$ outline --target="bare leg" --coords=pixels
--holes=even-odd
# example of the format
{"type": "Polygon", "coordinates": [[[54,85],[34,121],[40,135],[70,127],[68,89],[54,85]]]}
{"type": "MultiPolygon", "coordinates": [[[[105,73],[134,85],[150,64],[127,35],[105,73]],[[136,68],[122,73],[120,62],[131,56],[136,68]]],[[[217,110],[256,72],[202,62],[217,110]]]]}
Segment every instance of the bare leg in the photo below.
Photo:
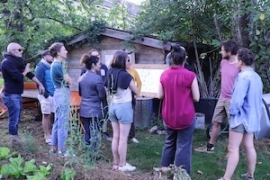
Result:
{"type": "Polygon", "coordinates": [[[126,164],[127,147],[127,145],[128,137],[131,125],[132,124],[120,124],[120,136],[118,150],[120,159],[119,164],[119,166],[125,166],[126,164]]]}
{"type": "Polygon", "coordinates": [[[44,132],[45,138],[47,140],[51,139],[51,115],[49,114],[43,114],[42,120],[42,124],[44,132]]]}
{"type": "Polygon", "coordinates": [[[119,155],[118,150],[120,135],[120,127],[119,123],[115,122],[112,121],[111,124],[112,124],[113,132],[113,136],[111,145],[113,157],[113,163],[114,165],[118,165],[120,160],[118,159],[120,159],[119,155]]]}
{"type": "Polygon", "coordinates": [[[254,175],[255,168],[256,164],[256,152],[255,150],[253,141],[254,135],[253,133],[246,133],[248,134],[244,134],[243,143],[244,148],[246,153],[246,157],[248,169],[247,175],[250,177],[253,177],[254,175]]]}
{"type": "Polygon", "coordinates": [[[239,148],[244,134],[242,133],[237,132],[233,131],[230,130],[229,135],[228,153],[228,159],[225,173],[223,177],[226,180],[230,180],[238,163],[239,159],[239,148]]]}
{"type": "Polygon", "coordinates": [[[216,141],[219,133],[220,131],[220,123],[215,121],[213,121],[212,124],[212,130],[211,137],[209,141],[210,144],[215,144],[216,141]]]}

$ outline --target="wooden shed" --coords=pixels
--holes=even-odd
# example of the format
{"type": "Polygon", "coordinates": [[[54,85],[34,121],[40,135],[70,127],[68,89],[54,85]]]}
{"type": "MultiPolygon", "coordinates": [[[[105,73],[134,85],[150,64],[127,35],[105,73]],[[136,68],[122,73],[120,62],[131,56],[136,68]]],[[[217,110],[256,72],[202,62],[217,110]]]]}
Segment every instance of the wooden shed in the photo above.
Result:
{"type": "MultiPolygon", "coordinates": [[[[167,67],[165,64],[165,58],[167,54],[170,50],[173,42],[163,41],[151,36],[134,36],[134,34],[130,32],[111,28],[106,28],[105,32],[102,32],[99,38],[100,40],[100,46],[101,61],[108,66],[111,60],[113,55],[116,51],[125,49],[129,52],[133,52],[130,55],[131,61],[134,65],[135,68],[143,69],[147,69],[147,74],[152,69],[161,69],[162,71],[167,67]],[[126,45],[128,41],[133,46],[128,48],[127,49],[126,45]]],[[[80,75],[81,70],[82,66],[80,65],[79,60],[82,54],[86,53],[92,48],[86,43],[77,48],[74,47],[69,49],[68,58],[68,72],[73,79],[76,81],[80,75]]],[[[194,48],[190,43],[177,43],[185,47],[188,53],[189,59],[191,62],[195,61],[194,48]]],[[[79,34],[67,43],[67,45],[71,45],[82,41],[87,38],[85,34],[79,34]]],[[[208,46],[201,44],[197,44],[197,47],[200,52],[204,52],[208,50],[208,46]]],[[[78,84],[74,82],[74,85],[70,88],[73,90],[78,90],[78,84]]],[[[143,88],[145,89],[148,83],[144,83],[143,88]]],[[[152,71],[155,75],[157,71],[152,71]]],[[[149,80],[149,74],[147,79],[149,80]]],[[[162,73],[160,71],[157,73],[162,73]]],[[[150,87],[150,85],[147,86],[150,87]]]]}

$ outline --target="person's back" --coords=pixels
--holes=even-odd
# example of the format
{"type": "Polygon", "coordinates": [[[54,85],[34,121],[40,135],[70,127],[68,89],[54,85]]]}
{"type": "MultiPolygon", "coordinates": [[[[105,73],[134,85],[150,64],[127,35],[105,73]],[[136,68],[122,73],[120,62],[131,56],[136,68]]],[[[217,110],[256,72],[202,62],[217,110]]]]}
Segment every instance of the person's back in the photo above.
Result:
{"type": "Polygon", "coordinates": [[[172,66],[163,73],[161,77],[161,82],[163,86],[164,90],[165,97],[163,101],[162,115],[167,126],[174,129],[181,129],[187,127],[193,121],[195,112],[194,108],[192,95],[191,88],[192,83],[195,77],[195,74],[181,66],[177,67],[172,66]]]}
{"type": "Polygon", "coordinates": [[[101,108],[102,110],[101,103],[102,101],[106,100],[106,94],[105,90],[101,76],[94,72],[90,71],[85,71],[87,72],[83,74],[79,83],[80,90],[80,94],[82,99],[80,109],[80,115],[83,117],[98,117],[102,118],[102,113],[101,108]],[[98,89],[98,87],[104,88],[102,89],[98,89]]]}
{"type": "Polygon", "coordinates": [[[132,100],[132,94],[130,88],[128,88],[131,80],[132,80],[132,76],[124,69],[114,68],[113,67],[109,69],[108,73],[109,79],[109,83],[108,88],[109,86],[110,93],[112,93],[112,102],[116,103],[120,103],[131,102],[132,100]]]}
{"type": "Polygon", "coordinates": [[[179,45],[175,45],[171,53],[171,58],[172,66],[163,72],[160,78],[160,82],[158,92],[158,97],[163,100],[162,112],[162,116],[164,121],[164,128],[166,132],[166,137],[163,148],[161,164],[162,168],[168,168],[172,163],[177,167],[182,166],[187,172],[189,175],[191,172],[192,148],[192,139],[195,126],[195,113],[193,101],[199,101],[199,92],[198,83],[196,77],[194,73],[184,68],[184,64],[187,58],[186,52],[184,48],[179,45]]]}

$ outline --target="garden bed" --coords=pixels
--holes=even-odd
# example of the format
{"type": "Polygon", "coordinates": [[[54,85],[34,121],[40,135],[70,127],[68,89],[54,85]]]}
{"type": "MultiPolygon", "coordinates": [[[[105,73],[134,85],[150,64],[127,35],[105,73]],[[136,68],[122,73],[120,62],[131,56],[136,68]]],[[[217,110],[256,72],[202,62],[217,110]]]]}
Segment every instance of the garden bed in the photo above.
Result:
{"type": "MultiPolygon", "coordinates": [[[[10,148],[11,152],[16,152],[21,155],[25,162],[34,159],[37,167],[51,165],[50,174],[45,178],[52,180],[63,179],[63,172],[66,172],[65,180],[70,178],[72,173],[76,173],[74,180],[87,179],[132,180],[171,179],[169,175],[154,171],[152,167],[159,167],[162,151],[163,144],[165,137],[164,135],[151,134],[146,130],[138,130],[136,136],[140,142],[137,144],[129,142],[128,147],[128,162],[137,167],[136,171],[129,173],[118,172],[111,169],[111,163],[112,159],[110,142],[104,139],[101,140],[100,155],[95,164],[94,164],[86,169],[80,161],[82,160],[82,154],[76,154],[78,152],[82,150],[74,149],[76,157],[68,159],[58,157],[58,154],[50,154],[49,151],[50,147],[45,142],[42,128],[41,121],[35,121],[35,109],[28,108],[23,110],[21,123],[19,124],[19,128],[21,135],[21,140],[10,140],[10,138],[7,134],[7,117],[0,120],[0,146],[5,146],[10,148]]],[[[192,171],[191,178],[195,180],[202,179],[217,179],[223,175],[226,164],[224,157],[226,155],[227,137],[226,135],[219,137],[214,154],[208,154],[193,152],[192,171]]],[[[270,139],[263,139],[265,140],[255,141],[258,157],[257,168],[255,174],[255,179],[270,179],[269,169],[270,167],[270,162],[266,159],[270,158],[270,139]]],[[[194,135],[193,148],[206,144],[207,140],[204,130],[196,130],[194,135]]],[[[244,152],[241,150],[240,162],[233,178],[239,180],[242,173],[246,172],[246,168],[244,158],[244,152]]],[[[8,164],[8,158],[0,161],[0,167],[4,164],[8,164]]],[[[77,137],[82,139],[83,135],[81,134],[77,137]]],[[[9,179],[11,178],[4,177],[2,179],[9,179]]],[[[111,133],[111,129],[109,127],[109,133],[111,133]]],[[[41,178],[37,180],[43,180],[41,178]]],[[[22,179],[26,178],[18,178],[22,179]]]]}

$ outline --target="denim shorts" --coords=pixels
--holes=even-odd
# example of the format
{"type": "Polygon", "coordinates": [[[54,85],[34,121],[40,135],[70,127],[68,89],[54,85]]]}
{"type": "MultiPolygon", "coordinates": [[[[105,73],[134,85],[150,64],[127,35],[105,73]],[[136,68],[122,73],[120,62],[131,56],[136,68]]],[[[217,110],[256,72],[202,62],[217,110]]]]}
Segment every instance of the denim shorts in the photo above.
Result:
{"type": "Polygon", "coordinates": [[[109,108],[109,120],[115,122],[117,122],[123,124],[131,124],[133,121],[133,114],[132,103],[130,102],[119,103],[115,103],[111,102],[109,108]]]}
{"type": "Polygon", "coordinates": [[[241,133],[245,134],[243,133],[247,133],[247,131],[245,129],[244,125],[242,124],[239,125],[233,128],[231,128],[232,131],[241,133]]]}

